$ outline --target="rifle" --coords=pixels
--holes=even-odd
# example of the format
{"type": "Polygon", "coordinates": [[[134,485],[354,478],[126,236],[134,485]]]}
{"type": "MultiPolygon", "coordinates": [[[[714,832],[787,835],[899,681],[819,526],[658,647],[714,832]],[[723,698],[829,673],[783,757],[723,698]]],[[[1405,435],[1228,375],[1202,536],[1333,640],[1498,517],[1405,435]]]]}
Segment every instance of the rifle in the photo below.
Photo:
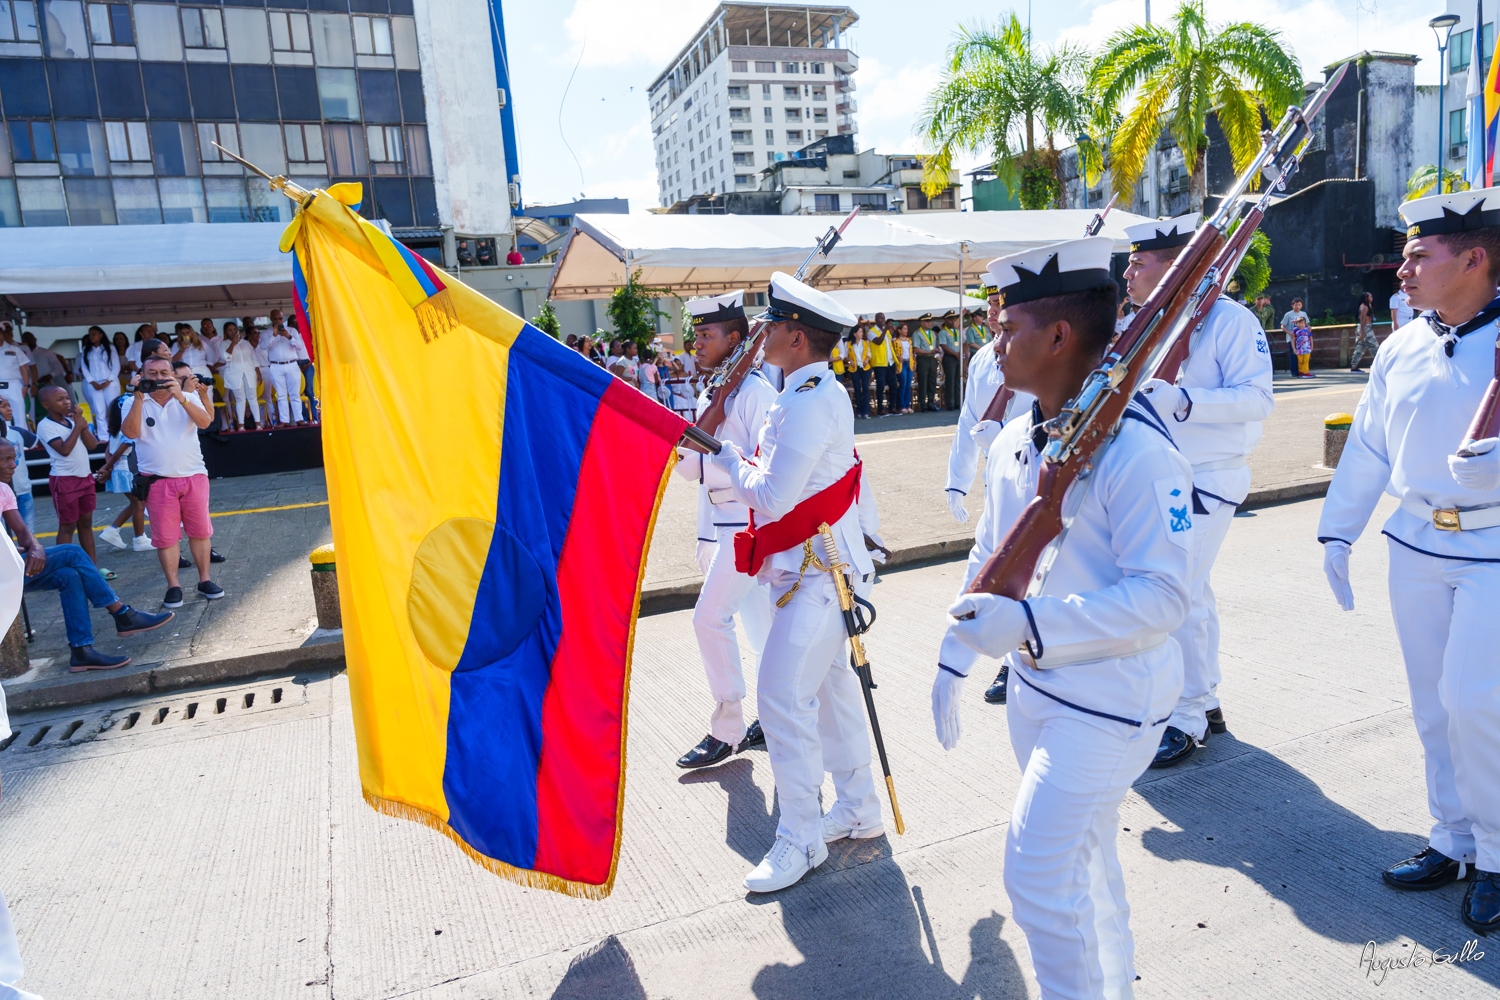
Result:
{"type": "MultiPolygon", "coordinates": [[[[990,402],[979,420],[984,421],[1002,421],[1015,391],[1003,383],[990,402]]],[[[1119,194],[1114,194],[1104,208],[1093,216],[1091,220],[1085,227],[1085,237],[1097,236],[1101,229],[1119,194]]]]}
{"type": "MultiPolygon", "coordinates": [[[[706,383],[716,398],[718,389],[727,385],[736,385],[748,372],[759,353],[766,323],[758,323],[729,357],[717,367],[706,383]]],[[[815,257],[821,255],[825,258],[840,240],[844,231],[858,214],[861,208],[857,205],[836,228],[831,226],[825,235],[820,239],[793,276],[799,282],[807,273],[815,257]]]]}
{"type": "Polygon", "coordinates": [[[878,756],[888,790],[897,833],[904,834],[904,822],[899,808],[887,755],[873,699],[872,691],[876,688],[861,637],[874,624],[875,614],[873,606],[853,594],[844,572],[849,567],[840,560],[839,550],[830,526],[825,521],[819,528],[829,560],[826,566],[813,557],[813,562],[818,568],[827,570],[833,577],[850,647],[850,665],[859,678],[878,756]],[[856,602],[871,611],[871,617],[867,622],[856,606],[856,602]]]}
{"type": "Polygon", "coordinates": [[[1474,453],[1468,449],[1473,442],[1487,438],[1500,436],[1500,338],[1497,339],[1494,372],[1494,376],[1489,384],[1471,424],[1465,435],[1457,454],[1462,457],[1472,457],[1474,453]]]}
{"type": "Polygon", "coordinates": [[[1181,324],[1182,332],[1160,356],[1151,377],[1175,383],[1181,366],[1189,357],[1192,335],[1205,320],[1230,280],[1237,271],[1264,216],[1265,203],[1263,198],[1239,222],[1210,268],[1211,281],[1186,323],[1181,324]]]}
{"type": "MultiPolygon", "coordinates": [[[[1186,326],[1222,273],[1226,233],[1241,211],[1240,197],[1262,171],[1270,183],[1255,208],[1262,216],[1271,196],[1293,176],[1309,142],[1310,124],[1347,72],[1347,62],[1339,67],[1304,109],[1290,106],[1276,128],[1263,133],[1263,146],[1245,172],[1238,177],[1217,212],[1194,235],[1124,331],[1115,338],[1099,367],[1086,378],[1079,392],[1058,415],[1044,424],[1049,439],[1044,449],[1036,494],[967,590],[1021,599],[1044,581],[1051,562],[1038,566],[1047,550],[1068,525],[1063,508],[1065,495],[1110,443],[1142,374],[1155,368],[1150,360],[1190,336],[1193,326],[1186,326]]],[[[1253,226],[1240,226],[1247,241],[1253,226]]]]}

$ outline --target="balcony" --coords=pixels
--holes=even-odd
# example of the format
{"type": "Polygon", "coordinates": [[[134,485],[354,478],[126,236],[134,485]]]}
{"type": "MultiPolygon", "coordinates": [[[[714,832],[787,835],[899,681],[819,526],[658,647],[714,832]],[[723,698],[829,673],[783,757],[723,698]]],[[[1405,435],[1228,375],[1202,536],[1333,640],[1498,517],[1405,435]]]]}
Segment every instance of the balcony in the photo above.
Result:
{"type": "Polygon", "coordinates": [[[753,145],[753,131],[747,130],[742,131],[731,131],[731,145],[738,146],[753,145]]]}
{"type": "Polygon", "coordinates": [[[851,115],[858,111],[857,101],[852,98],[843,98],[835,106],[836,113],[840,115],[851,115]]]}
{"type": "Polygon", "coordinates": [[[857,70],[859,66],[859,60],[857,54],[849,50],[829,50],[833,57],[833,63],[836,72],[851,73],[857,70]]]}
{"type": "Polygon", "coordinates": [[[836,90],[840,92],[851,92],[856,89],[856,84],[852,77],[846,74],[836,74],[834,84],[836,90]]]}
{"type": "Polygon", "coordinates": [[[856,123],[852,122],[848,124],[840,123],[837,128],[838,135],[848,135],[857,134],[858,128],[856,123]]]}

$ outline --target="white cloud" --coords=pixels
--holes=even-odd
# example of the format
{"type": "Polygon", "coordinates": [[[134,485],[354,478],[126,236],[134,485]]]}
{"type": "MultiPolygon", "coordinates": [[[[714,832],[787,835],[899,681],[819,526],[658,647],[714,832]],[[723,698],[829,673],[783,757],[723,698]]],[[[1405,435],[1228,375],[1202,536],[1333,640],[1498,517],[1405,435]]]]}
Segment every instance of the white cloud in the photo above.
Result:
{"type": "Polygon", "coordinates": [[[577,0],[563,24],[571,44],[564,59],[569,65],[578,60],[580,48],[583,52],[582,65],[586,67],[628,67],[644,63],[651,68],[664,68],[682,47],[691,41],[691,33],[699,28],[716,6],[715,0],[577,0]]]}
{"type": "Polygon", "coordinates": [[[860,108],[856,116],[860,128],[859,143],[861,148],[872,148],[885,152],[917,151],[922,146],[912,131],[927,95],[937,84],[942,74],[938,62],[911,62],[898,66],[892,66],[875,57],[863,57],[854,78],[856,85],[855,97],[860,108]]]}

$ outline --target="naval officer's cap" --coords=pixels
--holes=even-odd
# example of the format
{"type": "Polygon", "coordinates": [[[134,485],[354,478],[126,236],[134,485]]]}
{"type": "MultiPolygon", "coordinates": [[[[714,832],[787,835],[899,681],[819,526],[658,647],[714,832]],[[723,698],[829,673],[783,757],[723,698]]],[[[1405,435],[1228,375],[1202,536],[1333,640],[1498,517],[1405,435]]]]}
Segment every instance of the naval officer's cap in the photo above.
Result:
{"type": "Polygon", "coordinates": [[[1407,224],[1407,239],[1500,227],[1500,186],[1482,189],[1428,196],[1404,202],[1398,209],[1400,215],[1407,224]]]}
{"type": "Polygon", "coordinates": [[[1168,220],[1148,222],[1128,227],[1124,230],[1131,243],[1131,252],[1171,249],[1184,246],[1190,241],[1199,225],[1201,213],[1191,213],[1168,220]]]}
{"type": "Polygon", "coordinates": [[[694,327],[706,324],[722,323],[744,318],[746,314],[743,306],[744,290],[737,290],[725,294],[689,299],[686,304],[693,318],[694,327]]]}
{"type": "Polygon", "coordinates": [[[1066,241],[998,258],[989,263],[987,280],[999,289],[1003,305],[1010,306],[1043,298],[1093,290],[1115,285],[1109,264],[1115,241],[1108,237],[1098,236],[1066,241]]]}
{"type": "Polygon", "coordinates": [[[808,326],[844,336],[850,333],[859,320],[854,314],[830,296],[778,270],[771,277],[767,309],[759,318],[774,321],[792,320],[808,326]]]}

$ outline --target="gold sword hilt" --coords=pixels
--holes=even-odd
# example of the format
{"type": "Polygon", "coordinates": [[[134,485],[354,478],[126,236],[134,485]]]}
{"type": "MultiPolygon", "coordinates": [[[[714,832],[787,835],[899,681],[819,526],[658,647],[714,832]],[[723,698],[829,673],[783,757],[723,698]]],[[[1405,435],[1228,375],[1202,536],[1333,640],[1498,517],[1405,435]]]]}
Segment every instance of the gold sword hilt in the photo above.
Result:
{"type": "Polygon", "coordinates": [[[213,146],[240,164],[266,180],[271,189],[284,194],[296,202],[300,208],[313,196],[314,192],[309,191],[282,175],[271,175],[254,164],[214,141],[213,146]]]}

